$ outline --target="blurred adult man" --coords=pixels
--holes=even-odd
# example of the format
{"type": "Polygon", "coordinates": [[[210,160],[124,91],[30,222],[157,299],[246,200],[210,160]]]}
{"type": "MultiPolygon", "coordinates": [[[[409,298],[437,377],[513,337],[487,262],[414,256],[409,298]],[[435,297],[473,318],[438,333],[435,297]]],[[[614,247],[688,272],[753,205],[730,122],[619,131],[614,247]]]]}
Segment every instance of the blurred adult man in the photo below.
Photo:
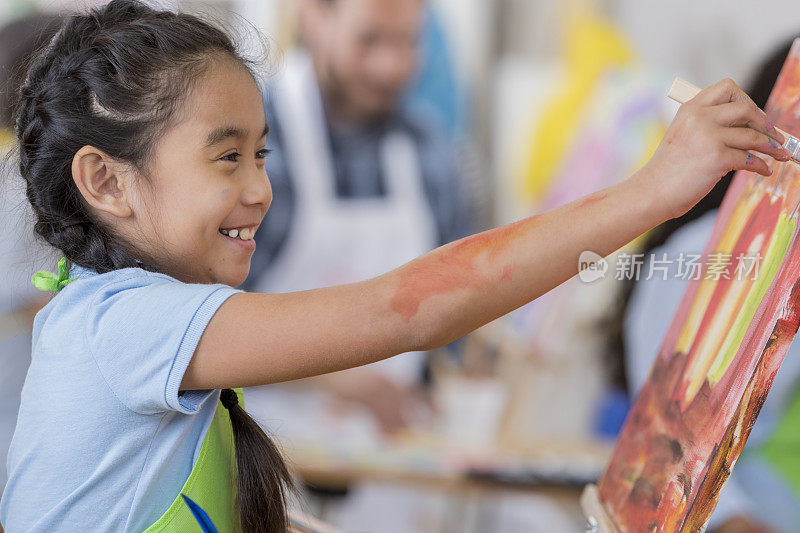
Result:
{"type": "MultiPolygon", "coordinates": [[[[288,54],[281,72],[267,93],[265,107],[270,128],[267,170],[273,190],[273,202],[256,236],[257,247],[246,289],[268,292],[307,289],[357,281],[381,274],[431,249],[470,232],[468,207],[455,170],[452,149],[433,116],[418,117],[401,104],[404,92],[416,73],[425,5],[422,0],[303,0],[298,15],[302,47],[288,54]]],[[[422,354],[407,355],[369,367],[324,378],[323,385],[337,396],[362,403],[372,411],[384,431],[404,426],[403,411],[409,388],[421,378],[422,354]]]]}

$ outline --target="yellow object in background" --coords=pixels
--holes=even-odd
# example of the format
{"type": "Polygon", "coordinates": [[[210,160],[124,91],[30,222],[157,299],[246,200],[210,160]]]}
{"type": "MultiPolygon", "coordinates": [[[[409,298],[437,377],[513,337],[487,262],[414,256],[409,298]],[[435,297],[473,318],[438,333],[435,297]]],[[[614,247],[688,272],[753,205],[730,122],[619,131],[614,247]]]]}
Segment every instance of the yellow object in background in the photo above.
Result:
{"type": "Polygon", "coordinates": [[[565,53],[566,75],[562,83],[555,88],[553,100],[542,105],[544,110],[538,123],[533,128],[532,139],[522,177],[523,193],[527,201],[534,202],[546,192],[562,158],[575,137],[586,104],[599,78],[609,67],[623,65],[633,60],[632,50],[619,31],[610,23],[589,9],[573,10],[567,17],[564,48],[565,53]]]}

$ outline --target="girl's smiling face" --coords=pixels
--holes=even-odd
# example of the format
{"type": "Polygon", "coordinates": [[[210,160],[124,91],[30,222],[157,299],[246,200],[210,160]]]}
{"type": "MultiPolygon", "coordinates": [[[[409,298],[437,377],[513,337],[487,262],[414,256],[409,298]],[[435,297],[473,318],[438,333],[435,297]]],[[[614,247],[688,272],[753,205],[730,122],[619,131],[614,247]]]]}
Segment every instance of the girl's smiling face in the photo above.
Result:
{"type": "Polygon", "coordinates": [[[154,146],[147,180],[137,180],[129,199],[132,215],[126,237],[141,257],[159,266],[162,271],[185,282],[218,283],[237,286],[247,278],[255,245],[253,238],[271,202],[272,194],[264,166],[267,126],[260,92],[251,74],[230,59],[214,60],[208,70],[195,85],[174,125],[161,135],[154,146]]]}

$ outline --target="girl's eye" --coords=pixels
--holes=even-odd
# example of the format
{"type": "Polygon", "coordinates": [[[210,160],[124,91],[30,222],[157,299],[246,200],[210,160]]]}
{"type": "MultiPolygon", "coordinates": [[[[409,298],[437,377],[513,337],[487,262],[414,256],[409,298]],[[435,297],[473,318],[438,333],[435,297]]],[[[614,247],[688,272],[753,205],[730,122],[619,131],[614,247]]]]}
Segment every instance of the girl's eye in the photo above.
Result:
{"type": "MultiPolygon", "coordinates": [[[[221,161],[238,162],[238,158],[241,154],[237,152],[232,152],[234,153],[227,154],[219,158],[221,161]]],[[[259,159],[265,159],[268,154],[272,152],[272,150],[267,148],[257,151],[254,158],[259,159]]]]}

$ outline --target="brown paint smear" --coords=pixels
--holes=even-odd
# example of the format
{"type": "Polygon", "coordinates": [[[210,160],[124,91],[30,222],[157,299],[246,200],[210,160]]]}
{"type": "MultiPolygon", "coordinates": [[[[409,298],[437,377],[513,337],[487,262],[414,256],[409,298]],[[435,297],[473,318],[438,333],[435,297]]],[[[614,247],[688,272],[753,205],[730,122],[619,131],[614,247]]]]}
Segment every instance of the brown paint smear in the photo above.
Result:
{"type": "Polygon", "coordinates": [[[730,424],[714,455],[709,461],[709,474],[704,481],[685,520],[683,531],[699,531],[711,515],[719,499],[721,491],[742,451],[770,390],[781,361],[800,324],[800,279],[794,285],[786,306],[786,316],[777,320],[772,333],[763,351],[755,372],[749,383],[734,417],[734,422],[730,424]]]}
{"type": "Polygon", "coordinates": [[[461,289],[473,289],[480,290],[489,288],[493,282],[511,280],[515,266],[511,264],[503,266],[499,279],[495,280],[477,270],[476,263],[479,256],[485,257],[490,262],[496,260],[514,239],[539,224],[538,215],[511,224],[464,238],[442,249],[435,256],[424,262],[406,268],[399,274],[400,280],[395,294],[390,303],[391,309],[409,320],[415,316],[422,302],[433,296],[461,289]]]}

